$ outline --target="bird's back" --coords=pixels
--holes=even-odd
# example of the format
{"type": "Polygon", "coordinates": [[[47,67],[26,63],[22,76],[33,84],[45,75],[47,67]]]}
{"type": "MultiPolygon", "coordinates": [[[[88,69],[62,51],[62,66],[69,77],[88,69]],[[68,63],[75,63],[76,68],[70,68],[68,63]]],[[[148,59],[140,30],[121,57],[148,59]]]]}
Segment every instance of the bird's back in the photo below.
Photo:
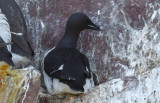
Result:
{"type": "Polygon", "coordinates": [[[83,90],[83,87],[85,83],[86,77],[86,75],[84,73],[85,67],[80,58],[78,57],[81,55],[76,55],[78,56],[71,56],[68,60],[64,65],[64,67],[63,71],[67,74],[76,79],[76,80],[71,82],[69,81],[63,81],[63,80],[61,81],[67,84],[70,85],[71,88],[78,90],[83,90]]]}
{"type": "Polygon", "coordinates": [[[86,76],[84,72],[86,67],[85,66],[80,58],[81,54],[77,49],[69,48],[58,47],[53,50],[49,52],[45,59],[44,64],[44,69],[47,74],[51,77],[56,78],[60,80],[60,82],[62,82],[68,85],[73,89],[78,90],[83,90],[83,86],[85,83],[86,76]],[[74,80],[60,79],[62,78],[58,76],[64,74],[68,76],[66,77],[71,77],[75,79],[76,80],[74,80]],[[57,72],[57,71],[62,65],[63,65],[63,69],[58,71],[62,71],[61,72],[57,72]],[[56,71],[56,72],[53,74],[52,75],[53,71],[56,71]]]}

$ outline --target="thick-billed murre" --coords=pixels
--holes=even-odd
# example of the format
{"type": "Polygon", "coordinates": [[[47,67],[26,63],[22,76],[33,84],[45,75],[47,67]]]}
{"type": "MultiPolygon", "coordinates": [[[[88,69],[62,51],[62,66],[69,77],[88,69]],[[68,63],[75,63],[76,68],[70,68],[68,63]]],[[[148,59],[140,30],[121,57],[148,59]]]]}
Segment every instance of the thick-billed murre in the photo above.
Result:
{"type": "Polygon", "coordinates": [[[70,16],[67,22],[65,33],[63,37],[58,43],[55,48],[50,49],[45,55],[43,60],[42,63],[42,69],[44,78],[44,82],[46,87],[49,94],[54,95],[54,94],[67,93],[75,94],[84,93],[88,92],[89,89],[94,86],[93,75],[91,71],[88,59],[85,55],[81,53],[76,49],[77,45],[77,41],[79,37],[80,32],[86,29],[100,30],[100,28],[91,21],[87,15],[77,12],[79,13],[75,13],[70,16]]]}
{"type": "Polygon", "coordinates": [[[12,60],[11,49],[11,45],[10,44],[6,45],[4,44],[8,43],[11,43],[11,35],[9,25],[7,21],[7,19],[3,13],[1,12],[1,8],[0,11],[0,45],[1,43],[0,52],[0,62],[5,62],[9,64],[10,65],[14,66],[14,64],[12,60]]]}
{"type": "MultiPolygon", "coordinates": [[[[11,50],[12,58],[12,59],[14,63],[17,68],[22,67],[28,66],[29,62],[30,63],[33,56],[33,52],[30,45],[27,40],[27,29],[25,21],[22,13],[19,7],[15,1],[16,0],[0,0],[0,14],[1,16],[0,21],[7,22],[7,26],[9,26],[6,28],[4,24],[2,25],[0,25],[1,26],[0,28],[5,28],[8,30],[8,34],[5,34],[1,33],[1,37],[5,42],[6,43],[5,37],[9,37],[7,38],[11,40],[9,41],[14,43],[10,46],[11,45],[6,46],[11,50]]],[[[2,30],[1,32],[3,32],[2,30]]]]}

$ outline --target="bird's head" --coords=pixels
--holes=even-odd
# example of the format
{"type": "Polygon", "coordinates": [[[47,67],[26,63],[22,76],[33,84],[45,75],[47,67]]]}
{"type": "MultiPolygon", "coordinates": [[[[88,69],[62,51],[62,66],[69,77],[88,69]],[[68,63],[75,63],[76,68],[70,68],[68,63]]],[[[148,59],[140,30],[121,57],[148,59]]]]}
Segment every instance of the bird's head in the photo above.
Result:
{"type": "Polygon", "coordinates": [[[89,29],[96,30],[100,31],[100,27],[95,24],[90,20],[88,16],[82,13],[77,12],[77,13],[72,14],[69,18],[67,22],[65,33],[63,37],[59,42],[57,46],[61,46],[74,48],[76,47],[80,32],[86,29],[89,29]]]}
{"type": "Polygon", "coordinates": [[[82,13],[77,12],[77,13],[72,14],[69,18],[67,22],[66,29],[69,30],[75,30],[73,31],[77,32],[75,31],[80,32],[85,29],[89,29],[96,30],[100,31],[100,27],[95,24],[90,20],[88,16],[82,13]]]}

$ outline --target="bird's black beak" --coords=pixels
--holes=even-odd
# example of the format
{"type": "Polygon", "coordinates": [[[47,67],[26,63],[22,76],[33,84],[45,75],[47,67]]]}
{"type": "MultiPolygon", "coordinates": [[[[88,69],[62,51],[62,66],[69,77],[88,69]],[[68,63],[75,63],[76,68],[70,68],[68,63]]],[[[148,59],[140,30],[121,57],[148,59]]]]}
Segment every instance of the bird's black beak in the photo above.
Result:
{"type": "Polygon", "coordinates": [[[100,27],[91,22],[92,23],[88,24],[88,29],[93,29],[94,30],[101,31],[100,27]]]}

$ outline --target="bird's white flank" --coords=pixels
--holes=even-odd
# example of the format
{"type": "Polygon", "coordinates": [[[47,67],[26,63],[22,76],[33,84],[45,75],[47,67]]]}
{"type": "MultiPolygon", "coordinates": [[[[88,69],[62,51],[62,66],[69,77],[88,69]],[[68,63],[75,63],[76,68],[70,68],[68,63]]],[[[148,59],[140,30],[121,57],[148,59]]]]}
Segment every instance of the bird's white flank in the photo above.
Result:
{"type": "MultiPolygon", "coordinates": [[[[4,41],[6,43],[11,43],[11,36],[10,27],[7,21],[7,18],[6,17],[2,12],[0,8],[0,36],[4,41]]],[[[11,45],[7,45],[8,52],[9,50],[11,53],[11,45]]]]}

